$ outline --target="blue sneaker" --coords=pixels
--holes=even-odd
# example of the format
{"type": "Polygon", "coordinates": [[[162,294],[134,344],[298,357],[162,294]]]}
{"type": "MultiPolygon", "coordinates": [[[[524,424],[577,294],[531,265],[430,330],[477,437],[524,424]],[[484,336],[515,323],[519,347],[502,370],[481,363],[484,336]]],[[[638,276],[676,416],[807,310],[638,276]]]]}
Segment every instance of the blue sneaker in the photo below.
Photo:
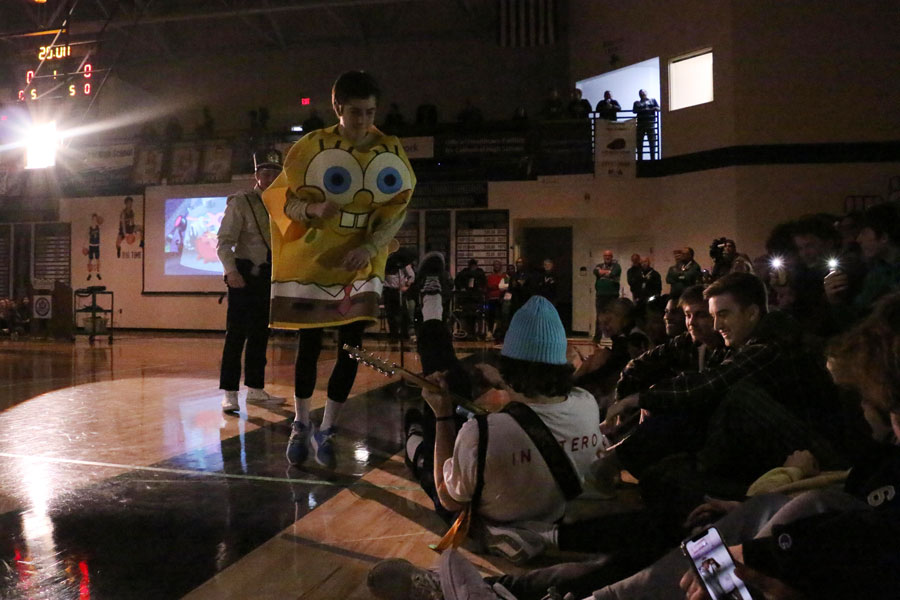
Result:
{"type": "Polygon", "coordinates": [[[310,427],[298,421],[292,422],[292,432],[287,445],[286,456],[290,464],[294,466],[299,466],[308,458],[308,446],[310,427]]]}
{"type": "Polygon", "coordinates": [[[336,464],[333,442],[333,438],[335,434],[335,427],[318,430],[313,433],[312,438],[312,445],[316,462],[325,467],[333,469],[336,464]]]}

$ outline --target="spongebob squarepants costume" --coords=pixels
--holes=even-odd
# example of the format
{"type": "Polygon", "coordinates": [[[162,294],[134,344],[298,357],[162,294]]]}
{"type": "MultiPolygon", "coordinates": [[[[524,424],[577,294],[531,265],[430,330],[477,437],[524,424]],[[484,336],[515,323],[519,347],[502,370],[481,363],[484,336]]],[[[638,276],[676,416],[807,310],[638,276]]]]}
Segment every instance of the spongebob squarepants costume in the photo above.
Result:
{"type": "Polygon", "coordinates": [[[294,144],[285,158],[283,172],[262,196],[271,218],[272,256],[272,278],[270,324],[277,328],[298,329],[334,327],[356,322],[377,320],[386,260],[394,236],[402,225],[416,181],[413,171],[399,139],[374,130],[378,137],[366,147],[355,147],[339,134],[335,126],[313,131],[294,144]],[[346,253],[360,247],[367,248],[371,257],[369,263],[359,271],[348,271],[341,266],[346,253]],[[306,205],[329,200],[340,206],[339,214],[328,219],[307,218],[306,205]]]}

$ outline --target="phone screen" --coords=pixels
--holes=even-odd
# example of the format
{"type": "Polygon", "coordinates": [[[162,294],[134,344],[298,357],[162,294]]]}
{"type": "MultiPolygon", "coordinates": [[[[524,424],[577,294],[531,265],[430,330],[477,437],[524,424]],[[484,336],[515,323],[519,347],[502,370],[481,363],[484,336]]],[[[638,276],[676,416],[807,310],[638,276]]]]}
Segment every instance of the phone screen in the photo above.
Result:
{"type": "Polygon", "coordinates": [[[752,600],[750,593],[743,583],[734,573],[734,562],[727,548],[724,544],[716,528],[711,528],[704,533],[685,541],[682,545],[684,552],[691,560],[696,572],[705,586],[712,600],[752,600]]]}

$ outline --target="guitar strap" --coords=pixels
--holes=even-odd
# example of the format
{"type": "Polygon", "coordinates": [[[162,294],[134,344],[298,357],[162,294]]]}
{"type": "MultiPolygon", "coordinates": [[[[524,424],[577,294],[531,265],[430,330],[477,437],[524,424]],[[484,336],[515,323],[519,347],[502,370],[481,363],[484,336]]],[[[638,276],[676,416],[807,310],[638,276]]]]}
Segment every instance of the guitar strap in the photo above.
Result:
{"type": "Polygon", "coordinates": [[[571,501],[582,493],[581,480],[573,464],[547,426],[540,418],[527,404],[516,401],[511,401],[500,411],[511,415],[535,444],[566,499],[571,501]]]}
{"type": "Polygon", "coordinates": [[[271,265],[272,257],[271,248],[269,244],[261,227],[255,211],[252,204],[248,194],[245,194],[245,199],[247,203],[249,209],[256,225],[257,229],[265,244],[267,248],[267,263],[271,265]]]}

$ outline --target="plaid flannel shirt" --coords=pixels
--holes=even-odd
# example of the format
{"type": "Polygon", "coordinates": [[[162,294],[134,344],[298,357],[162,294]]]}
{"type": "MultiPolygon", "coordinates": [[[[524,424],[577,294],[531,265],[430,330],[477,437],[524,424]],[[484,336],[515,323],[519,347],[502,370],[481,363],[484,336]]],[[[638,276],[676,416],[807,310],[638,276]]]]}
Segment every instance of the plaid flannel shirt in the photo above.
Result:
{"type": "MultiPolygon", "coordinates": [[[[651,349],[630,361],[622,372],[616,390],[616,397],[620,399],[626,396],[646,390],[655,384],[685,372],[699,372],[699,352],[700,344],[695,343],[689,333],[686,332],[675,337],[666,342],[651,349]]],[[[705,359],[705,369],[720,365],[725,357],[725,348],[707,348],[705,359]]]]}
{"type": "Polygon", "coordinates": [[[836,389],[821,360],[802,350],[799,341],[786,339],[797,331],[797,322],[784,313],[774,312],[765,316],[748,342],[738,349],[730,351],[721,365],[702,372],[687,372],[656,384],[639,394],[639,406],[652,412],[662,413],[673,410],[696,410],[713,409],[731,386],[746,378],[806,422],[819,423],[833,415],[832,410],[836,410],[836,389]]]}

